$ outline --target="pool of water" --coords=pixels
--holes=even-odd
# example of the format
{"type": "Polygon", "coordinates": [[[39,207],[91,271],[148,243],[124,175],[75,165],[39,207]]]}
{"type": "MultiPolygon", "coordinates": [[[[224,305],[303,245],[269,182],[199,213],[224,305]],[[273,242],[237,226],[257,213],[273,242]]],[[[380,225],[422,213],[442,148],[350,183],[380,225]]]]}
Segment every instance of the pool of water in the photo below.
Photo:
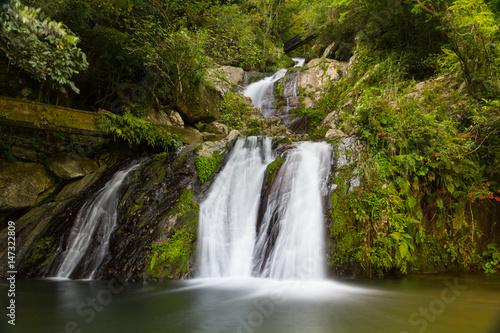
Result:
{"type": "MultiPolygon", "coordinates": [[[[16,327],[6,325],[4,318],[0,322],[0,332],[44,332],[49,333],[72,332],[186,332],[298,333],[383,332],[407,333],[416,332],[461,332],[500,333],[500,275],[467,274],[445,276],[421,275],[398,279],[365,280],[361,279],[297,282],[262,279],[198,279],[165,283],[130,283],[116,279],[109,281],[33,280],[18,280],[16,287],[16,327]]],[[[0,290],[2,310],[7,308],[7,290],[5,284],[0,290]]]]}

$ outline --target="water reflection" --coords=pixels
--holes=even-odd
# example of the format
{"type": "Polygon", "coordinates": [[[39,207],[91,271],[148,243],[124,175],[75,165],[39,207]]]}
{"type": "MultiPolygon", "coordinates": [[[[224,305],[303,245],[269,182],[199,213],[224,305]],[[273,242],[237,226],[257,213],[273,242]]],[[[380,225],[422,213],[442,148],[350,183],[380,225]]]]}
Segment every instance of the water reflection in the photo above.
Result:
{"type": "MultiPolygon", "coordinates": [[[[396,280],[363,280],[302,282],[259,279],[199,279],[171,283],[123,284],[116,280],[114,285],[107,281],[62,281],[36,280],[18,281],[16,300],[18,307],[16,326],[12,332],[66,332],[69,327],[71,332],[137,332],[251,332],[255,333],[306,332],[318,333],[347,332],[440,332],[459,332],[498,333],[500,302],[500,278],[478,274],[460,277],[455,281],[455,276],[420,276],[396,280]],[[452,289],[449,285],[463,287],[462,289],[452,289]]],[[[7,304],[2,297],[2,307],[7,304]]]]}

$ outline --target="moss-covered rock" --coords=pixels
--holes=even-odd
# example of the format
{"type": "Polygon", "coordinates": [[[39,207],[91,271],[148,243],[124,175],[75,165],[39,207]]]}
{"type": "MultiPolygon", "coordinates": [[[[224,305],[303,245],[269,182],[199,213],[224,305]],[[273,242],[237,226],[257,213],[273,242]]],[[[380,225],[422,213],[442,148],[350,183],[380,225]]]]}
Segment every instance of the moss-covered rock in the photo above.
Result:
{"type": "Polygon", "coordinates": [[[36,163],[13,162],[15,163],[4,162],[0,164],[0,210],[7,210],[24,208],[33,206],[37,201],[39,195],[50,188],[55,184],[55,180],[42,164],[36,163]]]}
{"type": "Polygon", "coordinates": [[[94,161],[86,157],[73,153],[65,153],[63,154],[57,154],[52,157],[47,161],[47,165],[50,170],[56,175],[61,178],[66,179],[70,179],[79,178],[84,176],[97,170],[99,166],[94,161]]]}
{"type": "Polygon", "coordinates": [[[199,121],[209,122],[214,121],[218,118],[218,114],[219,110],[222,105],[223,97],[217,89],[206,86],[195,96],[182,95],[182,98],[175,105],[187,123],[193,124],[199,121]]]}

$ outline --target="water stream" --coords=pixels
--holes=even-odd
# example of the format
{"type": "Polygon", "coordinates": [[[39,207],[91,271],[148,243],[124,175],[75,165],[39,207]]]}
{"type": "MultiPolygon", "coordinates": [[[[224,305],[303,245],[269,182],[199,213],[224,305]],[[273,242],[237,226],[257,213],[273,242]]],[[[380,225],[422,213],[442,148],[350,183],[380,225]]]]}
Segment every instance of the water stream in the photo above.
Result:
{"type": "Polygon", "coordinates": [[[141,164],[140,162],[134,163],[125,170],[118,171],[110,181],[90,199],[86,201],[78,213],[67,242],[67,248],[62,254],[62,261],[56,273],[55,277],[60,278],[69,278],[80,263],[92,242],[98,244],[91,257],[90,261],[83,270],[85,272],[82,278],[94,278],[94,274],[96,270],[102,262],[109,249],[109,239],[116,225],[117,219],[117,208],[120,198],[118,195],[120,189],[129,173],[139,168],[141,164]],[[96,233],[99,228],[100,237],[96,238],[96,233]]]}

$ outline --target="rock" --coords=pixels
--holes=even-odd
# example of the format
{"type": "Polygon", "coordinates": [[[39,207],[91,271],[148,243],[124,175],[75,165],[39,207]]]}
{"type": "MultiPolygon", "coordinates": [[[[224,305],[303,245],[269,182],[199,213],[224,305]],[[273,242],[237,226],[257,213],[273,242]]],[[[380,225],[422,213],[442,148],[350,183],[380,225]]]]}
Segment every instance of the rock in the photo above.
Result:
{"type": "Polygon", "coordinates": [[[308,132],[309,130],[309,125],[307,117],[301,116],[295,118],[288,127],[290,130],[297,134],[304,134],[308,132]]]}
{"type": "Polygon", "coordinates": [[[235,85],[242,84],[244,81],[245,77],[245,73],[243,69],[238,67],[227,66],[223,66],[222,65],[221,70],[226,78],[230,83],[235,85]]]}
{"type": "Polygon", "coordinates": [[[336,42],[334,41],[327,47],[323,53],[322,58],[333,58],[335,54],[335,52],[336,42]]]}
{"type": "Polygon", "coordinates": [[[337,129],[338,115],[336,111],[332,111],[334,112],[329,113],[322,123],[320,127],[323,128],[332,129],[337,129]]]}
{"type": "Polygon", "coordinates": [[[272,117],[269,117],[265,120],[267,125],[270,126],[279,126],[281,122],[281,120],[280,118],[275,116],[270,116],[272,117]]]}
{"type": "Polygon", "coordinates": [[[338,129],[332,129],[328,130],[324,138],[331,139],[339,137],[345,137],[347,136],[345,133],[338,129]]]}
{"type": "Polygon", "coordinates": [[[311,97],[305,97],[303,101],[304,104],[306,108],[315,108],[316,106],[315,101],[310,98],[311,97]]]}
{"type": "Polygon", "coordinates": [[[223,95],[217,88],[213,88],[205,85],[202,89],[193,96],[190,94],[184,94],[177,102],[175,106],[188,124],[193,124],[199,121],[208,122],[215,121],[217,118],[219,110],[222,105],[223,95]]]}
{"type": "Polygon", "coordinates": [[[22,147],[14,146],[11,148],[11,152],[14,157],[19,160],[27,161],[32,162],[37,162],[37,152],[33,150],[22,147]]]}
{"type": "Polygon", "coordinates": [[[79,178],[97,170],[98,166],[94,161],[86,157],[81,156],[74,153],[66,153],[64,154],[58,154],[52,157],[47,161],[47,165],[49,169],[56,175],[61,178],[66,179],[70,179],[79,178]]]}
{"type": "Polygon", "coordinates": [[[217,122],[212,122],[208,124],[207,123],[204,127],[204,131],[212,133],[221,134],[228,134],[228,127],[224,124],[217,122]]]}
{"type": "MultiPolygon", "coordinates": [[[[51,222],[52,221],[58,221],[58,217],[65,213],[68,206],[71,202],[71,200],[67,200],[67,201],[56,203],[51,202],[35,208],[31,210],[16,221],[16,267],[20,267],[25,260],[33,243],[39,235],[43,233],[51,222]]],[[[7,262],[7,246],[0,248],[0,257],[3,262],[7,262]]],[[[7,239],[8,228],[5,228],[0,231],[0,239],[5,240],[7,239]]],[[[5,265],[0,270],[0,277],[6,277],[7,266],[5,265]]]]}
{"type": "Polygon", "coordinates": [[[55,201],[63,201],[72,198],[76,197],[89,188],[96,182],[106,169],[107,167],[106,165],[102,165],[97,171],[87,175],[80,179],[73,181],[64,187],[59,193],[55,199],[55,201]]]}
{"type": "Polygon", "coordinates": [[[220,151],[229,144],[233,144],[240,135],[239,131],[234,130],[225,138],[217,142],[208,141],[203,143],[196,147],[196,154],[199,156],[208,157],[212,157],[216,151],[220,151]]]}
{"type": "Polygon", "coordinates": [[[162,110],[156,111],[158,110],[151,110],[147,115],[143,117],[144,120],[157,124],[162,125],[173,126],[169,116],[168,117],[167,113],[162,110]]]}
{"type": "Polygon", "coordinates": [[[183,129],[184,125],[184,122],[181,116],[178,112],[174,111],[171,111],[169,115],[170,120],[173,126],[182,127],[183,129]]]}
{"type": "Polygon", "coordinates": [[[180,114],[173,110],[151,110],[143,119],[150,122],[161,125],[173,126],[183,128],[184,126],[184,122],[180,114]]]}
{"type": "Polygon", "coordinates": [[[304,88],[306,93],[311,92],[316,92],[330,82],[340,80],[341,76],[347,71],[347,65],[346,63],[324,58],[320,59],[316,58],[308,62],[303,71],[299,74],[297,82],[299,88],[304,88]]]}
{"type": "Polygon", "coordinates": [[[7,163],[0,164],[0,210],[19,209],[34,206],[39,195],[51,187],[56,183],[54,179],[46,169],[44,165],[37,163],[29,163],[21,162],[7,163]]]}

